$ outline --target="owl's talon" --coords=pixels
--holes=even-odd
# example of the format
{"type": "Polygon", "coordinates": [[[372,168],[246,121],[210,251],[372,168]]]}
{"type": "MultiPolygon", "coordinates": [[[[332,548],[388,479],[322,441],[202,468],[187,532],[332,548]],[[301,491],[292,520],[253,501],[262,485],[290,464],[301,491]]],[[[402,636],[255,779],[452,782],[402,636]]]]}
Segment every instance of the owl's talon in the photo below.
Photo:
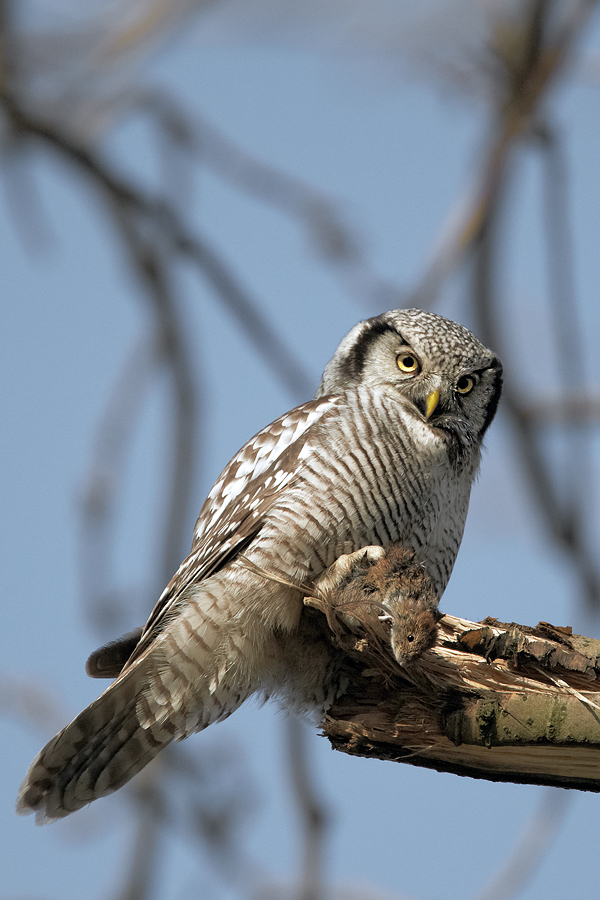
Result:
{"type": "Polygon", "coordinates": [[[378,545],[371,545],[361,549],[355,554],[351,554],[353,557],[363,553],[363,561],[367,561],[371,563],[374,563],[381,559],[385,554],[385,549],[378,545]]]}
{"type": "Polygon", "coordinates": [[[364,567],[364,563],[374,564],[385,555],[385,549],[377,545],[369,545],[351,553],[342,555],[320,576],[316,580],[314,586],[318,593],[325,596],[349,583],[355,575],[357,568],[364,567]]]}

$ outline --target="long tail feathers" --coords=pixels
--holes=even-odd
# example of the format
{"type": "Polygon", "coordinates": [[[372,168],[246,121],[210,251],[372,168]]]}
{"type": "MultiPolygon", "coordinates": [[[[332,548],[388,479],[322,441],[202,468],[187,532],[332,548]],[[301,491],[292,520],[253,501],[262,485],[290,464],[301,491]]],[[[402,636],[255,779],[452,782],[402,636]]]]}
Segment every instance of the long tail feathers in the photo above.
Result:
{"type": "Polygon", "coordinates": [[[68,815],[96,799],[117,790],[140,770],[173,739],[175,733],[163,725],[160,729],[144,728],[140,725],[136,711],[138,700],[139,674],[134,669],[113,684],[46,745],[33,761],[21,786],[16,806],[18,814],[36,813],[36,823],[41,824],[68,815]]]}
{"type": "MultiPolygon", "coordinates": [[[[31,764],[18,796],[17,811],[22,814],[35,813],[38,824],[63,817],[91,802],[120,788],[167,745],[228,716],[250,695],[259,683],[258,676],[246,662],[256,655],[255,645],[259,639],[263,647],[271,632],[268,628],[248,636],[233,614],[231,599],[218,585],[210,591],[206,586],[200,597],[189,599],[181,615],[169,622],[168,626],[139,657],[125,664],[125,668],[105,692],[47,744],[31,764]]],[[[130,654],[136,635],[130,635],[92,654],[90,665],[94,674],[102,674],[122,663],[122,656],[130,654]]]]}

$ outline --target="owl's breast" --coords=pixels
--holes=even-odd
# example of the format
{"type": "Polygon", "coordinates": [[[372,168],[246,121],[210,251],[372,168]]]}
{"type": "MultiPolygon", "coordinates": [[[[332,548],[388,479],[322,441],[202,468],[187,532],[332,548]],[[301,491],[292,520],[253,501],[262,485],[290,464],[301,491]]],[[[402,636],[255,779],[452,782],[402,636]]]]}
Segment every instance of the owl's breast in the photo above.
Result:
{"type": "Polygon", "coordinates": [[[319,574],[341,555],[371,544],[400,543],[415,554],[426,566],[440,593],[447,583],[463,532],[472,477],[466,477],[451,466],[443,438],[403,402],[394,404],[381,392],[362,388],[349,396],[347,405],[324,417],[301,449],[296,476],[272,505],[259,537],[250,554],[258,565],[266,565],[296,582],[309,580],[319,574]]]}

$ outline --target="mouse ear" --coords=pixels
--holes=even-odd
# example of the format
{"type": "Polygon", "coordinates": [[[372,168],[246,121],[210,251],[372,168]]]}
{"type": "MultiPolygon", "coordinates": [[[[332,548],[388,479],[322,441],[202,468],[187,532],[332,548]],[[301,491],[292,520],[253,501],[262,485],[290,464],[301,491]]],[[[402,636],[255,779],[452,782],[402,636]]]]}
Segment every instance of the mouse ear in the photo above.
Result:
{"type": "Polygon", "coordinates": [[[100,647],[89,656],[85,666],[87,675],[94,678],[117,678],[138,643],[143,631],[142,626],[126,634],[119,638],[100,647]]]}

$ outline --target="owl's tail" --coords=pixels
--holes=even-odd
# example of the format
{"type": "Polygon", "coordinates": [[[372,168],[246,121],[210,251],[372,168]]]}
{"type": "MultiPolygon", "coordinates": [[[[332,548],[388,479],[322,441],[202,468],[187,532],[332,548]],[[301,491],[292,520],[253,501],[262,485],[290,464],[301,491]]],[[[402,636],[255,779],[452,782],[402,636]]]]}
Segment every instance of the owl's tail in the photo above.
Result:
{"type": "Polygon", "coordinates": [[[17,802],[17,812],[21,814],[35,813],[38,824],[64,817],[96,799],[117,790],[140,770],[175,737],[175,730],[166,722],[159,727],[142,727],[139,714],[139,695],[142,673],[139,666],[134,667],[85,709],[44,747],[33,761],[21,786],[17,802]]]}
{"type": "Polygon", "coordinates": [[[21,786],[17,802],[17,812],[21,814],[35,813],[38,824],[64,817],[95,800],[118,790],[173,740],[179,740],[229,715],[253,692],[248,678],[242,686],[232,673],[236,668],[221,662],[213,650],[219,643],[219,631],[214,627],[214,639],[209,647],[210,636],[205,628],[203,638],[191,631],[190,617],[195,609],[190,603],[186,614],[171,624],[170,631],[162,634],[141,657],[126,667],[116,681],[46,745],[33,761],[21,786]],[[194,658],[184,639],[186,633],[196,651],[201,644],[205,651],[194,658]]]}
{"type": "Polygon", "coordinates": [[[261,683],[261,670],[254,664],[257,644],[269,659],[266,646],[272,631],[265,625],[248,631],[236,611],[243,608],[241,599],[236,600],[237,606],[222,591],[215,575],[211,591],[207,582],[196,597],[187,599],[183,613],[169,621],[168,625],[136,659],[126,665],[116,681],[45,746],[32,763],[19,792],[16,811],[23,814],[35,812],[38,823],[64,817],[87,804],[120,788],[172,741],[181,739],[231,714],[261,683]]]}

